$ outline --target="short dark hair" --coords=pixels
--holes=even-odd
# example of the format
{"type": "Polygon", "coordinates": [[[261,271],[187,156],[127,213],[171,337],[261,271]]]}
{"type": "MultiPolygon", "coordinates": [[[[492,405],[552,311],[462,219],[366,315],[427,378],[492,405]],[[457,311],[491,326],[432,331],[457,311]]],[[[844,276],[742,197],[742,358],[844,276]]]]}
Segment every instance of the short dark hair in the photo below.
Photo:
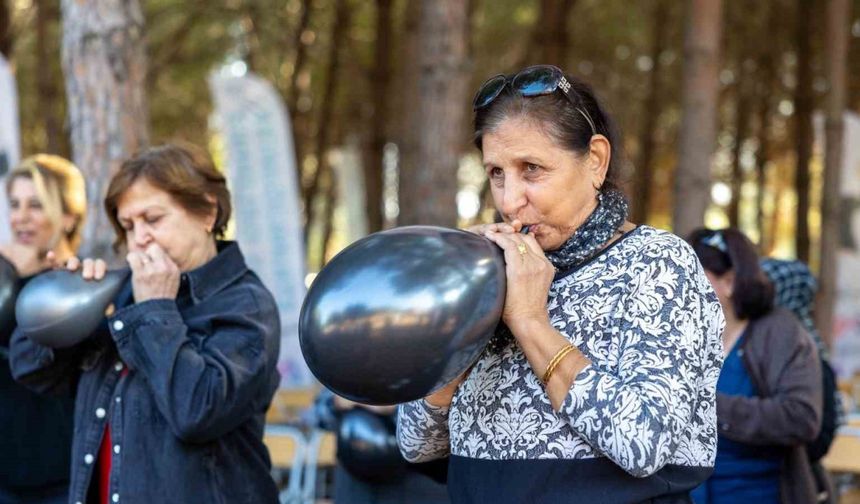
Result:
{"type": "Polygon", "coordinates": [[[735,228],[716,230],[701,228],[692,232],[686,239],[692,246],[704,269],[718,276],[722,276],[730,271],[734,271],[734,277],[732,303],[736,316],[741,319],[756,319],[772,311],[774,300],[773,286],[760,266],[759,258],[754,245],[744,233],[735,228]]]}
{"type": "MultiPolygon", "coordinates": [[[[591,126],[581,112],[559,91],[545,95],[530,97],[524,97],[508,85],[491,103],[475,112],[474,123],[474,144],[481,151],[483,136],[498,127],[505,119],[516,116],[524,116],[537,122],[562,147],[581,154],[587,152],[593,132],[591,126]]],[[[593,121],[596,133],[605,136],[610,144],[610,162],[602,189],[619,189],[624,175],[625,160],[623,154],[621,134],[605,107],[588,84],[566,73],[565,76],[571,85],[570,94],[593,121]]],[[[508,80],[512,79],[514,75],[508,75],[508,80]]]]}
{"type": "Polygon", "coordinates": [[[104,202],[105,209],[117,236],[114,246],[115,250],[125,243],[125,232],[118,220],[117,211],[118,200],[141,176],[156,187],[170,194],[172,198],[188,212],[196,215],[205,216],[212,212],[213,203],[207,197],[215,198],[216,218],[212,231],[217,238],[222,236],[229,220],[232,209],[229,192],[224,175],[217,170],[211,157],[207,151],[194,145],[185,143],[176,143],[148,148],[138,153],[123,163],[119,170],[111,179],[104,202]]]}

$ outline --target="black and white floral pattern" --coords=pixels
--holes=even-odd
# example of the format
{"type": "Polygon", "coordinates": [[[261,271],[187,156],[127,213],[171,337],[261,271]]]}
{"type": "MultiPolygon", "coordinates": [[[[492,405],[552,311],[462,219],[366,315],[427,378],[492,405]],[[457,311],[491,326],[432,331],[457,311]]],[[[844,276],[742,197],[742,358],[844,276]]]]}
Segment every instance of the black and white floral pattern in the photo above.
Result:
{"type": "Polygon", "coordinates": [[[593,260],[551,284],[548,305],[551,323],[593,362],[577,376],[559,413],[554,411],[542,385],[514,340],[499,352],[485,351],[447,408],[434,408],[422,400],[400,406],[398,437],[403,455],[410,461],[424,461],[452,454],[471,458],[497,460],[520,459],[584,459],[605,456],[634,476],[649,476],[667,464],[702,467],[713,466],[717,443],[715,393],[722,357],[720,335],[724,325],[722,310],[692,249],[677,236],[642,225],[593,260]]]}

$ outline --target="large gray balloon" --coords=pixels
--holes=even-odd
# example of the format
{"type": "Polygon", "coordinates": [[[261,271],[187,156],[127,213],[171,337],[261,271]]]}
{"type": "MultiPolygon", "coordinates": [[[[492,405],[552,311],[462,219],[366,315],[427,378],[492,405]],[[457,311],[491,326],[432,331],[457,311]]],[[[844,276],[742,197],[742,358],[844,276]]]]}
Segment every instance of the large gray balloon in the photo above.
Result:
{"type": "Polygon", "coordinates": [[[4,258],[0,257],[0,343],[5,345],[15,323],[15,304],[18,291],[19,278],[13,265],[4,258]]]}
{"type": "Polygon", "coordinates": [[[438,227],[414,226],[394,229],[373,234],[354,243],[331,260],[316,277],[304,301],[299,322],[299,333],[302,352],[311,372],[326,386],[339,395],[365,404],[393,404],[419,399],[440,388],[465,371],[478,357],[491,337],[500,319],[504,303],[506,282],[504,258],[500,248],[485,238],[468,232],[438,227]]]}
{"type": "Polygon", "coordinates": [[[123,269],[108,272],[102,281],[87,281],[82,278],[80,272],[71,272],[63,270],[55,270],[44,273],[31,280],[19,293],[16,306],[16,316],[19,330],[35,342],[55,348],[64,348],[77,344],[90,336],[105,316],[105,311],[128,277],[130,270],[123,269]]]}

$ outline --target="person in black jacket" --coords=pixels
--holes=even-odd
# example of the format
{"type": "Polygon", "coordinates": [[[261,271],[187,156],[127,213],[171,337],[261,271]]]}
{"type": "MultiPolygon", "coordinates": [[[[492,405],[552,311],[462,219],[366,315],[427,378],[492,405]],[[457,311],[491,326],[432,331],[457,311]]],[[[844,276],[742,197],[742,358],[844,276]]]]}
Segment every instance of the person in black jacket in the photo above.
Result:
{"type": "MultiPolygon", "coordinates": [[[[63,503],[67,501],[73,413],[72,399],[39,395],[12,380],[8,359],[8,347],[15,325],[13,321],[0,328],[0,503],[63,503]]],[[[62,157],[44,154],[38,154],[26,159],[7,176],[6,185],[12,241],[0,246],[0,260],[16,272],[19,290],[34,276],[49,267],[48,253],[61,260],[66,260],[77,252],[86,209],[86,196],[83,177],[77,167],[62,157]]]]}
{"type": "MultiPolygon", "coordinates": [[[[270,475],[271,462],[263,440],[264,416],[279,381],[276,365],[279,350],[280,322],[274,297],[247,266],[237,243],[219,241],[232,212],[226,182],[205,152],[190,146],[167,145],[148,149],[124,163],[109,185],[104,206],[117,234],[117,245],[127,246],[131,278],[115,299],[115,310],[89,339],[69,349],[53,350],[35,343],[17,331],[13,336],[11,360],[15,378],[41,391],[76,392],[70,502],[177,503],[199,502],[241,504],[277,503],[277,489],[270,475]]],[[[104,275],[105,262],[73,259],[67,264],[70,269],[81,267],[85,279],[99,279],[104,275]]]]}

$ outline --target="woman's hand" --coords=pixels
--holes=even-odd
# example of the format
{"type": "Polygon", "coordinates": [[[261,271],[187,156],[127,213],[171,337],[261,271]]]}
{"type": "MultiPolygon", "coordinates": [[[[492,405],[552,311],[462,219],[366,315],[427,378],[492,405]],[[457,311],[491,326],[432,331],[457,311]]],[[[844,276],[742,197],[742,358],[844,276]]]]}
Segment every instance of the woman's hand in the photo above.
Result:
{"type": "Polygon", "coordinates": [[[437,391],[425,397],[424,400],[432,406],[439,408],[445,408],[449,407],[459,386],[468,376],[471,371],[471,367],[463,373],[437,391]]]}
{"type": "Polygon", "coordinates": [[[175,299],[179,289],[180,281],[180,271],[176,264],[159,245],[153,243],[144,250],[131,252],[126,256],[132,272],[132,284],[135,302],[138,303],[154,299],[175,299]]]}
{"type": "Polygon", "coordinates": [[[480,235],[485,235],[485,233],[489,231],[498,232],[506,232],[515,233],[519,231],[522,226],[519,221],[515,221],[511,224],[505,223],[501,223],[479,224],[466,228],[466,231],[480,235]],[[515,223],[517,226],[513,227],[515,223]]]}
{"type": "Polygon", "coordinates": [[[550,286],[554,278],[555,270],[532,234],[519,234],[513,231],[519,222],[515,221],[510,229],[502,231],[487,230],[484,235],[503,249],[505,258],[507,283],[506,297],[502,319],[515,336],[524,333],[518,328],[534,323],[549,324],[546,305],[550,286]]]}
{"type": "Polygon", "coordinates": [[[37,273],[49,267],[45,257],[45,253],[37,248],[28,246],[15,242],[0,246],[0,254],[4,257],[14,266],[17,273],[20,277],[26,277],[37,273]]]}
{"type": "Polygon", "coordinates": [[[101,259],[86,258],[82,261],[76,257],[70,257],[64,265],[58,262],[52,252],[48,252],[47,261],[52,268],[63,268],[73,272],[81,268],[81,275],[86,280],[93,280],[98,281],[104,278],[107,268],[106,262],[101,259]]]}

